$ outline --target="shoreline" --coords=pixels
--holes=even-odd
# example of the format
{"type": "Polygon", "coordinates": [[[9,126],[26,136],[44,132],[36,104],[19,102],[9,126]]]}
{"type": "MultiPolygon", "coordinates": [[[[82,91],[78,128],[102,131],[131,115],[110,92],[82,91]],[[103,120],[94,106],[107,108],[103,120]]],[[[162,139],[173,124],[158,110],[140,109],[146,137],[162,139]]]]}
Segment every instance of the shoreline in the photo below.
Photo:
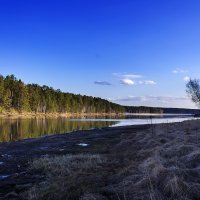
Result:
{"type": "Polygon", "coordinates": [[[57,118],[61,117],[68,118],[85,118],[92,117],[90,118],[101,117],[109,117],[134,116],[153,116],[151,117],[160,116],[192,116],[195,114],[172,114],[154,113],[40,113],[26,112],[22,113],[16,112],[7,112],[3,113],[0,113],[0,118],[42,118],[46,117],[47,118],[57,118]]]}
{"type": "Polygon", "coordinates": [[[45,117],[59,117],[72,118],[76,118],[93,117],[98,117],[115,116],[123,116],[126,114],[124,113],[34,113],[30,112],[24,113],[12,112],[14,113],[7,112],[5,113],[0,113],[0,118],[24,118],[45,117]]]}
{"type": "MultiPolygon", "coordinates": [[[[105,195],[110,199],[116,199],[116,194],[113,188],[119,191],[119,196],[123,195],[124,189],[128,199],[139,197],[149,199],[149,186],[145,179],[144,170],[149,173],[149,177],[160,195],[173,195],[170,191],[160,188],[161,184],[168,185],[167,180],[163,177],[163,173],[168,179],[172,178],[176,175],[179,181],[190,181],[183,184],[188,184],[192,181],[200,185],[200,181],[195,179],[193,175],[196,165],[198,165],[197,156],[193,159],[192,155],[200,154],[200,146],[199,148],[200,136],[196,133],[200,133],[200,125],[199,120],[191,120],[187,121],[166,124],[141,125],[114,127],[109,127],[90,130],[76,131],[68,133],[46,136],[39,138],[26,139],[15,142],[10,142],[0,143],[0,198],[7,199],[12,199],[12,195],[15,195],[16,199],[24,199],[20,196],[45,180],[46,175],[41,171],[29,168],[33,160],[40,159],[41,163],[45,159],[52,156],[59,160],[61,156],[72,155],[76,156],[81,155],[100,155],[107,160],[101,167],[101,170],[91,170],[87,173],[91,174],[91,177],[102,177],[96,186],[93,190],[99,195],[105,195]],[[184,179],[184,173],[181,172],[183,166],[193,170],[191,174],[191,179],[184,179]],[[179,167],[180,164],[180,169],[172,172],[174,166],[179,167]],[[123,186],[127,181],[127,187],[123,186]],[[179,180],[180,172],[182,178],[179,180]],[[131,187],[128,187],[131,180],[131,187]],[[137,187],[141,184],[140,189],[137,187]],[[105,184],[107,185],[105,190],[105,184]]],[[[75,182],[73,184],[78,185],[74,191],[73,195],[84,195],[90,191],[90,186],[85,188],[85,185],[89,184],[95,185],[96,178],[91,179],[83,174],[79,174],[86,182],[79,184],[75,182]],[[78,187],[83,187],[85,193],[78,194],[78,187]]],[[[190,185],[190,191],[193,191],[193,185],[190,185]]],[[[197,194],[187,193],[191,196],[197,194]]],[[[177,194],[182,196],[182,193],[177,194]]]]}

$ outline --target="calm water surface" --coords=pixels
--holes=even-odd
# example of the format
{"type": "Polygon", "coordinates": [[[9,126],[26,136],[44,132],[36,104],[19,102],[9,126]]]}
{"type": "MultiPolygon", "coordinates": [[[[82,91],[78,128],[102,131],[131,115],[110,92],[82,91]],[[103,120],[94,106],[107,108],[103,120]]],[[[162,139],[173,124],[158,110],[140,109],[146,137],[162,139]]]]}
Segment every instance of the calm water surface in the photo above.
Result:
{"type": "Polygon", "coordinates": [[[63,133],[69,132],[77,130],[85,130],[89,129],[106,127],[113,126],[122,126],[131,125],[146,124],[157,123],[178,122],[190,119],[192,118],[188,116],[164,116],[156,115],[151,118],[151,120],[149,116],[144,116],[128,115],[121,118],[114,119],[112,118],[90,119],[78,119],[56,118],[30,118],[26,119],[18,118],[20,119],[4,118],[0,118],[0,142],[16,141],[27,138],[33,138],[40,137],[45,135],[63,133]]]}

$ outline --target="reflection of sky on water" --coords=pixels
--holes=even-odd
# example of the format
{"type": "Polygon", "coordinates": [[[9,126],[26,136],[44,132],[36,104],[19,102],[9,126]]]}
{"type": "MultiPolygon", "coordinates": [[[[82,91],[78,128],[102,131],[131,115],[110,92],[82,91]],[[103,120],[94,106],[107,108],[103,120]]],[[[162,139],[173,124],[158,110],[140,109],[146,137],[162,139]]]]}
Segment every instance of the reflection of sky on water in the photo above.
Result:
{"type": "Polygon", "coordinates": [[[89,121],[92,122],[99,121],[110,122],[114,122],[114,124],[111,124],[110,127],[124,126],[135,125],[142,125],[149,124],[154,123],[152,124],[167,123],[180,122],[188,120],[195,119],[192,115],[187,115],[181,114],[183,115],[171,114],[151,114],[153,115],[145,114],[139,114],[141,115],[136,114],[132,114],[132,115],[129,114],[124,116],[116,118],[112,118],[112,116],[109,118],[90,118],[74,119],[70,119],[70,121],[82,122],[86,121],[85,122],[89,121]]]}
{"type": "Polygon", "coordinates": [[[188,120],[195,119],[197,118],[185,117],[179,117],[181,118],[175,117],[177,118],[160,118],[144,119],[131,119],[121,120],[116,124],[110,126],[113,127],[121,126],[136,125],[142,125],[149,124],[154,123],[152,124],[168,123],[178,122],[182,122],[188,120]]]}

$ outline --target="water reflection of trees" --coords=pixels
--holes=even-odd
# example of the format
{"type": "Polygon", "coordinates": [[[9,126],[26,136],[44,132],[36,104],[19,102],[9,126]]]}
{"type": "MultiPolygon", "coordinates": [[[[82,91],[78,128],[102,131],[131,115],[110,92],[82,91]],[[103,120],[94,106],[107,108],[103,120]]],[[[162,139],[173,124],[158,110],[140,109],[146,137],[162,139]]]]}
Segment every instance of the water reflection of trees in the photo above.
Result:
{"type": "Polygon", "coordinates": [[[77,130],[81,130],[94,128],[98,128],[105,127],[116,124],[118,122],[112,121],[72,121],[65,118],[42,118],[20,119],[13,119],[9,118],[7,119],[4,118],[0,119],[0,142],[14,141],[26,138],[31,138],[43,136],[48,134],[63,133],[77,130]]]}

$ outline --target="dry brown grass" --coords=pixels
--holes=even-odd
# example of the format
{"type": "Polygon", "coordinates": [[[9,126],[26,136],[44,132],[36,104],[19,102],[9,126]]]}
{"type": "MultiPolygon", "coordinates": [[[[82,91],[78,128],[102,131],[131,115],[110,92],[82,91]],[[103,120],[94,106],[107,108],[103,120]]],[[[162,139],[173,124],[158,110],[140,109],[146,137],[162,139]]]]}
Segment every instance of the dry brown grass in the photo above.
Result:
{"type": "Polygon", "coordinates": [[[34,160],[31,164],[31,169],[40,170],[42,170],[49,176],[55,175],[60,176],[64,175],[71,176],[78,173],[81,173],[88,170],[89,169],[96,169],[98,164],[100,164],[105,163],[106,159],[101,157],[100,155],[84,154],[80,154],[76,155],[66,155],[50,157],[45,157],[34,160]]]}
{"type": "Polygon", "coordinates": [[[101,165],[106,162],[106,158],[99,155],[83,154],[77,155],[69,155],[49,157],[40,158],[35,160],[31,163],[31,170],[41,171],[46,175],[46,179],[38,185],[36,185],[23,195],[26,198],[33,200],[46,199],[44,200],[51,199],[76,199],[80,196],[86,192],[90,192],[93,189],[91,184],[87,183],[84,179],[87,179],[88,176],[92,175],[94,176],[92,181],[95,186],[95,175],[100,169],[101,165]]]}
{"type": "MultiPolygon", "coordinates": [[[[114,200],[200,200],[200,182],[199,178],[200,172],[200,146],[196,141],[199,130],[197,126],[199,122],[186,122],[186,128],[181,123],[162,125],[156,125],[156,135],[152,136],[152,131],[151,127],[145,130],[125,133],[121,137],[118,143],[112,143],[106,156],[87,154],[69,155],[50,157],[46,157],[35,160],[31,163],[31,170],[37,173],[44,173],[45,177],[44,181],[39,183],[39,185],[32,188],[26,193],[28,199],[42,199],[49,200],[56,199],[60,200],[64,199],[99,200],[103,199],[114,200]]],[[[108,143],[100,143],[102,150],[108,143]]]]}

